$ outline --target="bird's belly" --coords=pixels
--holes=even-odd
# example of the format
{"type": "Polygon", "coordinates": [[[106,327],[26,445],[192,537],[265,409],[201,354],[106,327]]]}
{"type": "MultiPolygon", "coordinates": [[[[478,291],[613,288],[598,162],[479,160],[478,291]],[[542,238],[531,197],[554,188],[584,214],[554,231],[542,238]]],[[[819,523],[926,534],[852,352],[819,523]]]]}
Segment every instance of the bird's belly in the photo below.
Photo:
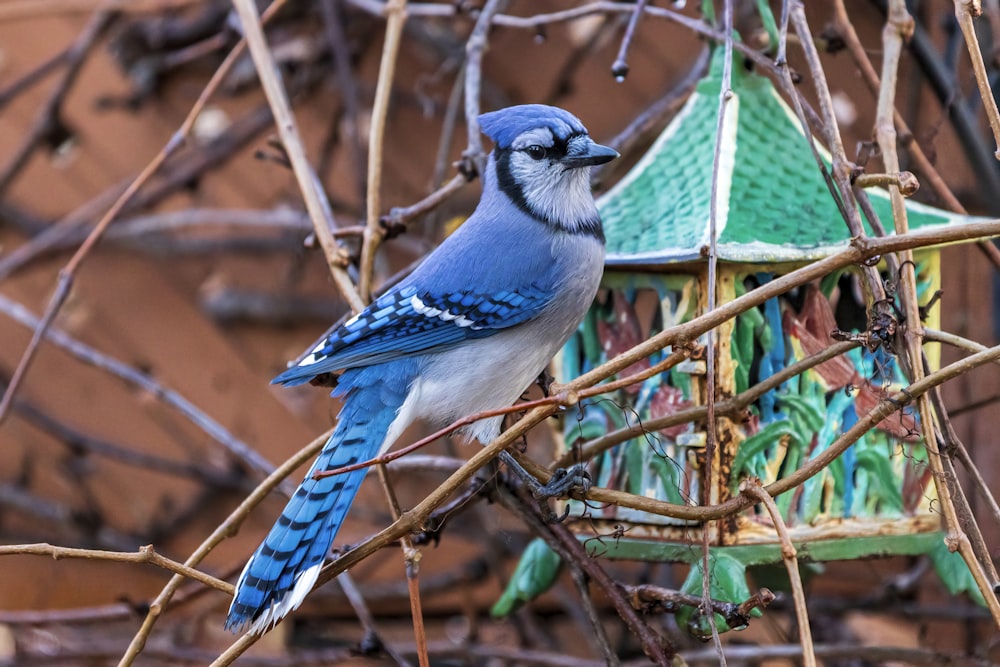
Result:
{"type": "MultiPolygon", "coordinates": [[[[445,425],[465,416],[512,405],[540,374],[563,341],[563,336],[542,338],[542,332],[532,332],[530,324],[515,331],[499,333],[491,337],[467,343],[459,348],[436,355],[430,360],[428,370],[415,388],[419,392],[418,415],[427,421],[440,425],[445,425]]],[[[482,419],[463,429],[463,433],[485,444],[498,435],[502,417],[482,419]]]]}
{"type": "MultiPolygon", "coordinates": [[[[603,247],[590,238],[572,238],[552,254],[565,263],[565,281],[559,288],[559,298],[535,319],[480,339],[468,340],[455,348],[428,356],[425,367],[412,389],[412,416],[439,425],[447,425],[463,417],[512,405],[540,374],[576,328],[596,294],[603,266],[603,247]]],[[[503,416],[481,419],[461,431],[485,444],[498,436],[503,416]]]]}

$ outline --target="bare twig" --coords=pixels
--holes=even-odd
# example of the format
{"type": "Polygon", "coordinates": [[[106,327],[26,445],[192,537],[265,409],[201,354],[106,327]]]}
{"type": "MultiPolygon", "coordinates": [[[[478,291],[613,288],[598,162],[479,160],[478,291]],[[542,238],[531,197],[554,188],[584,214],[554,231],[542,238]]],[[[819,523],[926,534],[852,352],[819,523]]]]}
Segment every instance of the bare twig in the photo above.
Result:
{"type": "Polygon", "coordinates": [[[747,495],[763,504],[767,510],[780,540],[782,559],[785,565],[790,582],[798,624],[799,636],[803,654],[803,661],[806,667],[815,667],[816,663],[804,591],[798,567],[797,553],[783,518],[772,496],[764,490],[759,479],[747,479],[740,483],[740,492],[747,495]]]}
{"type": "Polygon", "coordinates": [[[63,64],[69,57],[73,51],[73,46],[53,55],[13,81],[0,91],[0,111],[3,108],[24,91],[41,81],[50,73],[63,64]]]}
{"type": "MultiPolygon", "coordinates": [[[[429,667],[429,658],[427,652],[427,641],[419,587],[419,565],[421,558],[421,552],[415,548],[411,538],[408,534],[400,539],[404,562],[405,574],[418,658],[420,667],[429,667]]],[[[380,482],[388,500],[394,521],[398,520],[401,514],[401,509],[385,465],[379,464],[377,470],[380,482]]]]}
{"type": "Polygon", "coordinates": [[[1000,160],[1000,113],[989,80],[985,65],[976,34],[973,19],[980,14],[982,10],[979,0],[954,0],[955,15],[969,52],[972,68],[988,120],[993,133],[996,146],[994,156],[1000,160]]]}
{"type": "Polygon", "coordinates": [[[611,72],[617,81],[621,82],[625,80],[629,71],[627,60],[628,51],[634,36],[637,25],[647,3],[647,0],[638,0],[635,5],[635,9],[630,17],[616,59],[612,65],[611,72]]]}
{"type": "Polygon", "coordinates": [[[102,8],[95,12],[66,55],[68,66],[36,117],[34,125],[25,135],[20,146],[0,171],[0,196],[4,193],[21,170],[37,147],[59,127],[62,104],[81,70],[87,56],[94,47],[103,31],[110,21],[111,15],[106,9],[102,8]]]}
{"type": "Polygon", "coordinates": [[[233,586],[208,574],[165,557],[155,551],[151,544],[143,547],[135,552],[119,552],[63,547],[47,544],[23,544],[19,545],[0,545],[0,556],[21,554],[40,555],[48,556],[56,560],[68,558],[137,563],[149,563],[175,573],[179,576],[197,581],[207,586],[231,595],[233,591],[233,586]]]}
{"type": "Polygon", "coordinates": [[[382,149],[386,120],[403,26],[407,15],[407,0],[389,0],[385,9],[387,20],[380,66],[370,125],[367,184],[366,222],[359,267],[359,294],[362,301],[366,302],[370,299],[374,269],[374,257],[384,231],[379,224],[380,196],[383,153],[382,149]]]}
{"type": "Polygon", "coordinates": [[[506,0],[487,0],[466,43],[466,56],[464,89],[465,99],[464,107],[467,132],[467,146],[462,158],[475,169],[475,173],[482,174],[485,167],[486,157],[481,138],[478,120],[480,112],[480,95],[482,72],[482,59],[487,43],[487,37],[491,23],[495,20],[497,12],[506,4],[506,0]]]}
{"type": "Polygon", "coordinates": [[[240,18],[249,50],[254,61],[263,88],[271,108],[284,149],[290,161],[312,221],[316,235],[322,247],[335,284],[341,294],[356,313],[362,311],[365,302],[359,295],[346,271],[347,261],[346,253],[339,245],[331,233],[335,225],[331,209],[324,192],[307,160],[294,117],[273,56],[267,45],[260,18],[252,0],[233,0],[234,7],[240,18]]]}
{"type": "MultiPolygon", "coordinates": [[[[60,330],[48,328],[44,332],[45,338],[84,362],[113,375],[133,386],[156,397],[175,410],[229,451],[236,459],[262,475],[266,475],[274,471],[274,466],[248,445],[237,438],[219,423],[178,393],[164,386],[151,377],[71,337],[60,330]]],[[[23,326],[40,330],[40,321],[21,305],[0,295],[0,311],[23,326]]]]}

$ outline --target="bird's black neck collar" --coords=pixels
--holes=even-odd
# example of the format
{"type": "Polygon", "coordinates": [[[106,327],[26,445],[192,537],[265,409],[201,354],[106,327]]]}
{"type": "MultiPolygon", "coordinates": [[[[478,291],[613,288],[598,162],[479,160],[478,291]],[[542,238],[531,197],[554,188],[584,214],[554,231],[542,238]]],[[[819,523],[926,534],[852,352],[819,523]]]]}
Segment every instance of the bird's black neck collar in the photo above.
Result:
{"type": "Polygon", "coordinates": [[[513,151],[509,148],[494,148],[494,156],[497,184],[500,190],[521,210],[536,220],[565,232],[590,236],[604,244],[605,238],[601,222],[598,216],[570,224],[563,221],[552,219],[548,216],[541,214],[529,205],[522,187],[512,175],[510,163],[513,151]]]}

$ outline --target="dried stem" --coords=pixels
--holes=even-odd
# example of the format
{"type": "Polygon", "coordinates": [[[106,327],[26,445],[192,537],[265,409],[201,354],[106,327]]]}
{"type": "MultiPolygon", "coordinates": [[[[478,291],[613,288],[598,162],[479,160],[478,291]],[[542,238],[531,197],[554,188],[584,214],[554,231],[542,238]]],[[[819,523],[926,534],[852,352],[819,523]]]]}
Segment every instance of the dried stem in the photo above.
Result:
{"type": "Polygon", "coordinates": [[[290,162],[312,222],[316,236],[323,250],[335,284],[354,312],[362,310],[365,302],[359,295],[346,271],[347,261],[346,253],[339,245],[331,232],[335,226],[329,202],[306,156],[292,110],[280,78],[280,73],[265,38],[260,17],[252,0],[233,0],[234,7],[240,18],[249,50],[254,61],[260,81],[274,116],[276,126],[286,154],[290,162]]]}
{"type": "Polygon", "coordinates": [[[740,492],[749,496],[764,505],[770,516],[780,541],[782,558],[789,577],[798,624],[799,638],[803,653],[803,660],[805,667],[815,667],[816,663],[807,607],[801,578],[798,567],[797,554],[786,525],[772,496],[765,491],[759,479],[745,479],[740,485],[740,492]]]}
{"type": "MultiPolygon", "coordinates": [[[[707,290],[705,308],[706,312],[712,312],[716,307],[717,295],[718,255],[717,251],[718,229],[726,222],[719,219],[720,191],[720,172],[722,161],[723,141],[732,133],[727,131],[727,126],[736,120],[728,108],[734,97],[732,89],[733,23],[733,9],[731,0],[724,0],[723,9],[724,59],[716,122],[715,143],[713,154],[707,266],[707,290]]],[[[715,409],[717,388],[716,332],[714,328],[706,332],[706,359],[707,371],[705,381],[706,403],[706,441],[702,474],[704,494],[701,502],[706,505],[717,504],[720,499],[719,494],[722,487],[720,471],[721,453],[718,448],[717,421],[715,409]]],[[[714,614],[710,612],[711,597],[710,568],[711,524],[706,523],[701,530],[702,554],[702,602],[701,609],[710,627],[712,638],[722,666],[727,664],[714,614]]]]}
{"type": "Polygon", "coordinates": [[[996,147],[994,155],[1000,161],[1000,115],[994,95],[989,82],[989,77],[977,39],[973,18],[982,12],[979,0],[954,0],[955,16],[961,30],[970,55],[970,60],[985,112],[994,136],[996,147]]]}
{"type": "Polygon", "coordinates": [[[63,547],[43,543],[39,544],[0,545],[0,556],[9,555],[41,555],[48,556],[56,560],[68,558],[152,564],[175,573],[179,576],[197,581],[207,586],[231,595],[234,589],[233,585],[194,568],[177,562],[156,552],[151,545],[144,546],[132,553],[63,547]]]}
{"type": "MultiPolygon", "coordinates": [[[[406,580],[418,658],[420,667],[430,667],[429,658],[427,652],[427,641],[419,585],[419,565],[421,558],[421,552],[415,548],[410,535],[402,536],[400,540],[404,562],[406,580]]],[[[376,467],[379,479],[390,506],[393,520],[397,521],[401,514],[401,509],[385,465],[381,464],[376,467]]]]}
{"type": "MultiPolygon", "coordinates": [[[[314,458],[325,444],[333,429],[318,437],[281,465],[258,486],[199,546],[183,564],[187,567],[195,567],[220,543],[235,532],[243,521],[256,506],[289,475],[297,468],[314,458]]],[[[166,609],[174,595],[184,580],[183,576],[175,575],[160,592],[151,604],[142,625],[133,638],[127,650],[119,662],[119,667],[127,667],[133,663],[143,649],[155,623],[166,609]]],[[[249,634],[239,640],[245,641],[249,634]]]]}
{"type": "Polygon", "coordinates": [[[406,20],[407,0],[388,0],[385,9],[387,20],[380,66],[370,125],[367,185],[366,225],[361,254],[359,272],[359,293],[362,301],[366,303],[370,299],[374,268],[374,257],[383,233],[380,224],[380,195],[383,159],[383,143],[386,120],[403,26],[406,20]]]}

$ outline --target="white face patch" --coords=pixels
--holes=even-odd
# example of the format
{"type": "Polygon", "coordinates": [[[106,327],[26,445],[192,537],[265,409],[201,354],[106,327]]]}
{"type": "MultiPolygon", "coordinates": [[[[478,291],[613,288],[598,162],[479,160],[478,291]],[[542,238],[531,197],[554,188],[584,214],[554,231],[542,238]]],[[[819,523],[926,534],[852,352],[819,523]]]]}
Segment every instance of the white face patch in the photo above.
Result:
{"type": "Polygon", "coordinates": [[[515,183],[520,189],[529,208],[541,218],[573,231],[596,219],[598,214],[590,189],[590,167],[569,169],[556,160],[548,159],[535,160],[524,152],[514,151],[510,157],[510,173],[515,183]]]}
{"type": "MultiPolygon", "coordinates": [[[[560,160],[563,156],[551,129],[545,126],[528,130],[518,135],[512,143],[509,155],[509,172],[514,184],[521,192],[524,202],[534,215],[571,232],[575,232],[591,226],[599,216],[590,189],[590,167],[570,168],[560,160]],[[555,149],[552,154],[536,159],[526,149],[532,146],[540,146],[547,149],[555,149]]],[[[584,133],[570,138],[565,148],[570,157],[586,154],[590,139],[584,133]]]]}

